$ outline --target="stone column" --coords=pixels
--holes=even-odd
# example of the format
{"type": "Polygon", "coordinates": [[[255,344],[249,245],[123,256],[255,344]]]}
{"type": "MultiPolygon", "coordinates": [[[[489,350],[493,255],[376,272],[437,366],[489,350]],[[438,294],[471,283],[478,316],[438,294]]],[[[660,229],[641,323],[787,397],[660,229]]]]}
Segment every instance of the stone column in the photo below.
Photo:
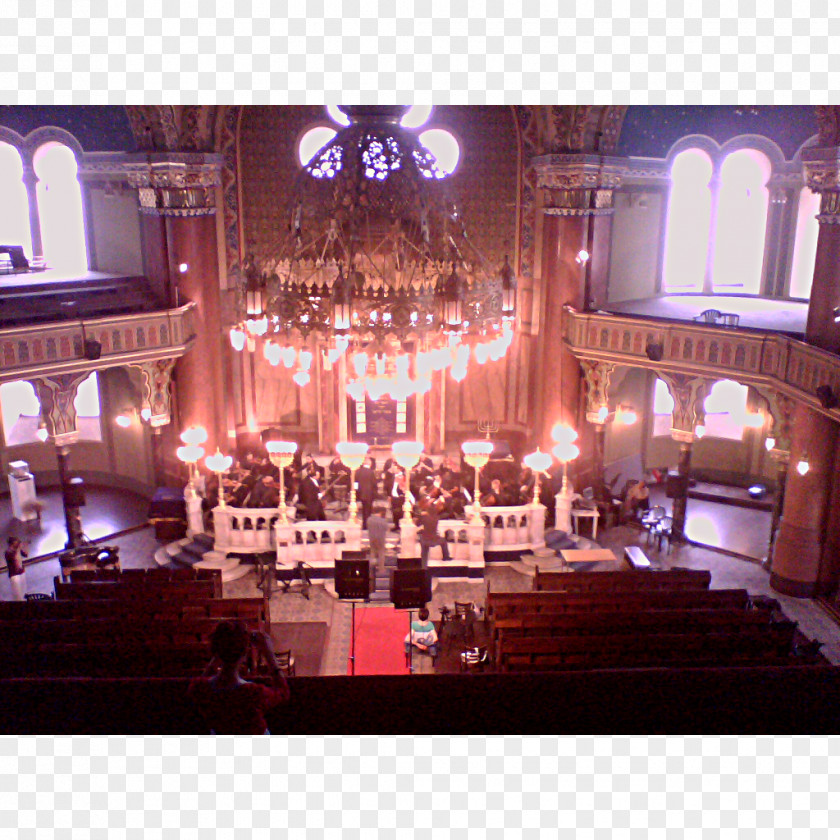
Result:
{"type": "Polygon", "coordinates": [[[831,419],[799,403],[795,409],[790,457],[783,511],[775,546],[770,583],[772,588],[778,592],[796,597],[813,597],[816,592],[824,541],[825,517],[833,479],[834,455],[837,439],[837,426],[831,419]],[[797,468],[800,461],[806,459],[810,467],[804,476],[797,468]]]}
{"type": "Polygon", "coordinates": [[[829,148],[811,148],[802,153],[806,184],[821,195],[820,212],[818,216],[819,228],[814,274],[806,327],[806,342],[835,353],[840,352],[840,324],[835,322],[834,309],[838,304],[837,290],[840,285],[840,175],[840,149],[836,146],[829,148]]]}
{"type": "Polygon", "coordinates": [[[38,209],[37,192],[37,184],[38,180],[31,165],[25,164],[23,174],[23,182],[27,193],[29,216],[29,222],[32,245],[32,257],[39,256],[43,256],[43,249],[38,209]]]}
{"type": "Polygon", "coordinates": [[[603,501],[602,494],[604,479],[604,461],[606,424],[614,418],[614,414],[609,411],[609,385],[611,376],[616,366],[612,363],[582,360],[580,364],[583,370],[586,384],[586,419],[594,431],[591,480],[597,501],[603,501]]]}
{"type": "Polygon", "coordinates": [[[151,428],[151,443],[155,485],[160,486],[166,485],[165,454],[163,450],[161,428],[171,423],[171,380],[175,359],[163,359],[142,363],[136,366],[141,372],[141,415],[151,428]]]}
{"type": "Polygon", "coordinates": [[[683,541],[687,508],[687,489],[690,469],[692,445],[696,438],[696,428],[703,423],[704,417],[703,405],[711,384],[709,380],[701,377],[671,372],[657,371],[657,375],[665,382],[674,401],[671,434],[672,438],[680,443],[677,471],[680,478],[680,485],[672,504],[672,541],[683,541]]]}
{"type": "Polygon", "coordinates": [[[534,356],[536,407],[535,437],[544,448],[551,448],[551,428],[557,421],[576,427],[580,408],[580,368],[563,340],[563,307],[569,305],[581,311],[606,294],[603,259],[581,265],[577,260],[580,250],[601,255],[606,244],[598,238],[608,236],[609,227],[595,227],[594,218],[612,215],[613,191],[620,185],[623,160],[596,155],[573,154],[551,154],[534,158],[532,162],[537,174],[537,185],[543,192],[543,216],[539,327],[541,344],[534,356]]]}
{"type": "Polygon", "coordinates": [[[76,412],[74,403],[79,385],[88,377],[89,371],[79,373],[59,374],[32,380],[40,402],[42,415],[48,432],[55,443],[57,463],[67,535],[66,548],[71,549],[82,545],[83,533],[78,505],[67,505],[66,489],[70,476],[69,464],[70,446],[77,441],[76,412]]]}
{"type": "Polygon", "coordinates": [[[789,452],[775,449],[770,453],[776,464],[776,495],[771,516],[771,523],[766,568],[772,570],[775,542],[784,506],[787,478],[789,467],[789,452]]]}
{"type": "Polygon", "coordinates": [[[126,166],[129,183],[137,188],[144,231],[145,263],[157,287],[170,298],[169,304],[177,306],[192,300],[196,305],[194,319],[195,345],[176,364],[173,377],[177,385],[177,430],[193,425],[202,425],[209,431],[205,450],[211,452],[227,443],[222,366],[222,328],[215,198],[224,158],[217,154],[161,152],[131,156],[126,166]]]}

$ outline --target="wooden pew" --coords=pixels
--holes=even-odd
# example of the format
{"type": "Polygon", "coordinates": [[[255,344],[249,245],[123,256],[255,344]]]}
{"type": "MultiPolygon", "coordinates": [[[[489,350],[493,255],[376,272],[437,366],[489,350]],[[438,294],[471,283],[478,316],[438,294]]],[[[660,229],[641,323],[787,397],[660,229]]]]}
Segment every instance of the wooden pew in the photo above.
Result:
{"type": "Polygon", "coordinates": [[[72,569],[64,576],[64,582],[76,583],[81,582],[112,582],[141,584],[152,581],[179,581],[210,580],[219,581],[219,597],[221,597],[221,571],[217,569],[185,568],[158,568],[124,569],[120,570],[110,569],[72,569]]]}
{"type": "Polygon", "coordinates": [[[533,591],[579,592],[642,591],[674,591],[704,589],[709,589],[712,574],[707,570],[679,569],[680,570],[639,572],[631,571],[575,572],[571,573],[557,572],[537,572],[534,577],[533,591]]]}
{"type": "Polygon", "coordinates": [[[600,636],[507,638],[500,640],[497,668],[502,671],[576,669],[721,666],[796,663],[791,654],[796,625],[792,622],[778,622],[763,627],[754,624],[748,632],[726,633],[707,633],[652,634],[638,639],[629,634],[600,636]]]}
{"type": "Polygon", "coordinates": [[[57,600],[88,600],[97,599],[120,600],[137,600],[166,599],[178,597],[209,598],[221,598],[221,587],[213,580],[165,581],[150,580],[139,583],[135,582],[125,583],[113,581],[91,582],[77,582],[65,583],[56,578],[55,583],[55,592],[57,600]]]}
{"type": "Polygon", "coordinates": [[[523,613],[565,613],[605,611],[637,612],[644,610],[671,609],[747,609],[751,603],[746,589],[721,589],[714,590],[590,593],[586,594],[545,592],[488,593],[486,603],[486,617],[491,620],[518,616],[523,613]]]}
{"type": "Polygon", "coordinates": [[[269,625],[263,598],[198,598],[180,596],[167,598],[139,599],[50,600],[26,602],[0,601],[0,621],[11,620],[23,621],[59,619],[79,620],[98,618],[113,618],[146,622],[191,618],[224,618],[248,620],[257,619],[265,629],[269,625]]]}

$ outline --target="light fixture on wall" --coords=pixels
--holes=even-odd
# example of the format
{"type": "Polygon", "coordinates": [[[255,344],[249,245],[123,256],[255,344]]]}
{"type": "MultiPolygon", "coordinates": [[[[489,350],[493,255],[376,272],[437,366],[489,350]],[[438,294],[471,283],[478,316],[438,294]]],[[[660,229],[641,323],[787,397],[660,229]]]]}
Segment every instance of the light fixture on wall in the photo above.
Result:
{"type": "Polygon", "coordinates": [[[810,465],[807,454],[803,454],[796,466],[797,471],[801,476],[805,476],[809,472],[810,468],[810,465]]]}
{"type": "Polygon", "coordinates": [[[705,435],[706,431],[706,427],[702,424],[695,425],[695,435],[698,439],[702,439],[705,435]]]}
{"type": "Polygon", "coordinates": [[[114,418],[115,423],[121,428],[126,429],[130,427],[132,421],[129,415],[125,413],[121,413],[114,418]]]}
{"type": "Polygon", "coordinates": [[[620,405],[615,413],[615,422],[624,425],[632,425],[636,423],[638,419],[638,415],[634,409],[628,406],[620,405]]]}
{"type": "Polygon", "coordinates": [[[576,257],[576,262],[582,266],[586,264],[590,258],[590,255],[588,251],[582,248],[578,253],[576,257]]]}
{"type": "Polygon", "coordinates": [[[36,436],[40,442],[46,442],[49,436],[45,421],[41,418],[38,428],[36,432],[36,436]]]}
{"type": "Polygon", "coordinates": [[[776,444],[776,439],[773,437],[767,437],[765,441],[765,449],[769,452],[775,448],[776,444]]]}
{"type": "Polygon", "coordinates": [[[357,381],[365,391],[390,393],[395,399],[428,390],[425,383],[433,370],[451,369],[456,380],[464,377],[470,357],[500,360],[512,343],[516,306],[516,275],[507,255],[502,266],[492,265],[476,248],[466,230],[461,211],[449,194],[445,173],[414,133],[399,125],[406,108],[395,106],[343,106],[349,123],[304,166],[291,193],[288,228],[276,242],[259,242],[247,256],[237,283],[237,322],[229,334],[234,350],[253,349],[262,337],[290,350],[301,363],[294,381],[303,387],[310,379],[301,357],[316,345],[330,366],[347,351],[385,360],[384,371],[357,373],[357,381]],[[405,355],[409,367],[395,373],[395,361],[405,355]]]}

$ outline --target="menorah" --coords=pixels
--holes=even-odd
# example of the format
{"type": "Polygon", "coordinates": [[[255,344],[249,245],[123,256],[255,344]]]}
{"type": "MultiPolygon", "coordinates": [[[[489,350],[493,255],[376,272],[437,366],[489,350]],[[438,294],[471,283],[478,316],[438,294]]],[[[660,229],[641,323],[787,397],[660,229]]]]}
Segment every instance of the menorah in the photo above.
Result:
{"type": "Polygon", "coordinates": [[[486,439],[490,439],[492,434],[496,433],[499,429],[499,422],[493,419],[477,420],[477,427],[478,431],[485,434],[486,439]]]}

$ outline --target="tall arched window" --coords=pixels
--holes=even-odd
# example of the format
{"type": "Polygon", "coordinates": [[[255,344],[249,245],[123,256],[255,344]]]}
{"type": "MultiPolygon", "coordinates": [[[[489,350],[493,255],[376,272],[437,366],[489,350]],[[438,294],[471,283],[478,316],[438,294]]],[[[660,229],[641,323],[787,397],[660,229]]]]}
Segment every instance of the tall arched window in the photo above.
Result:
{"type": "Polygon", "coordinates": [[[715,292],[759,294],[761,285],[768,206],[768,191],[766,187],[771,171],[770,162],[764,154],[753,149],[741,149],[728,155],[722,164],[717,206],[717,215],[712,272],[712,287],[715,292]]]}
{"type": "Polygon", "coordinates": [[[0,384],[0,413],[2,417],[4,441],[7,447],[38,442],[37,434],[41,413],[41,407],[33,385],[28,381],[21,380],[0,384]]]}
{"type": "Polygon", "coordinates": [[[21,158],[17,150],[8,143],[0,142],[0,193],[2,197],[0,204],[0,243],[7,245],[16,245],[23,246],[27,258],[32,258],[32,247],[29,217],[29,209],[26,189],[22,181],[23,169],[21,158]]]}
{"type": "Polygon", "coordinates": [[[666,292],[676,292],[703,291],[711,218],[711,193],[709,187],[712,171],[712,162],[704,151],[692,148],[678,154],[674,160],[671,173],[672,183],[669,199],[664,266],[663,287],[666,292]]]}
{"type": "Polygon", "coordinates": [[[820,195],[811,191],[808,187],[803,187],[800,192],[795,234],[795,239],[790,279],[789,296],[799,298],[810,298],[815,262],[819,224],[816,217],[820,209],[820,195]]]}
{"type": "Polygon", "coordinates": [[[77,176],[78,167],[74,154],[67,146],[56,142],[49,142],[40,147],[34,154],[33,167],[38,178],[37,191],[39,217],[44,256],[47,266],[71,273],[83,272],[88,269],[81,192],[77,176]]]}

